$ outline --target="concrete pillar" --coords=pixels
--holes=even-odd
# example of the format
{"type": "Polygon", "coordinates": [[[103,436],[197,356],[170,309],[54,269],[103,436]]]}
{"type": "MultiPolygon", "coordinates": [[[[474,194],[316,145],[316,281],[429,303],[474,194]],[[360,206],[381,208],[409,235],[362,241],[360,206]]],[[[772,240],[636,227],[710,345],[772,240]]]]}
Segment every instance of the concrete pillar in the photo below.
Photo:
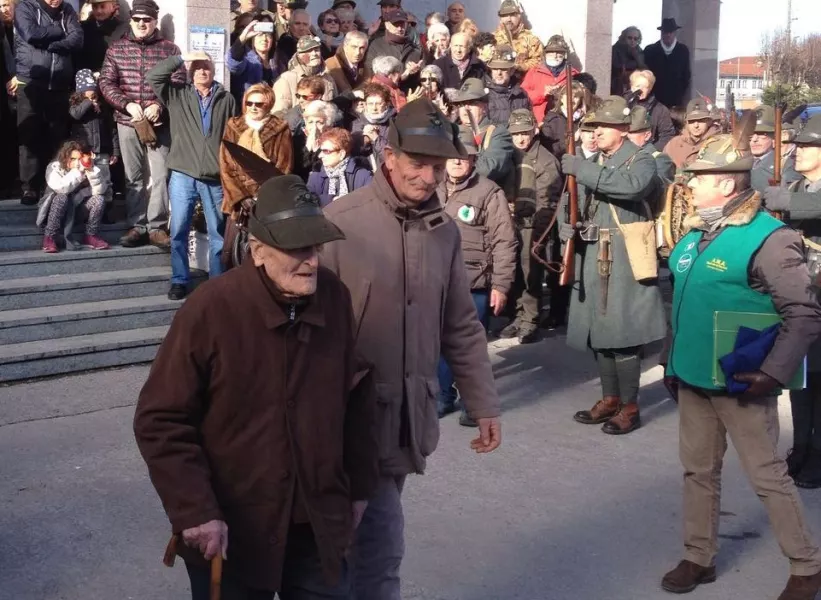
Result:
{"type": "Polygon", "coordinates": [[[678,40],[689,48],[691,53],[692,84],[686,98],[693,98],[697,91],[715,101],[714,95],[717,88],[719,27],[721,0],[663,0],[663,17],[673,17],[682,28],[678,33],[678,40]]]}

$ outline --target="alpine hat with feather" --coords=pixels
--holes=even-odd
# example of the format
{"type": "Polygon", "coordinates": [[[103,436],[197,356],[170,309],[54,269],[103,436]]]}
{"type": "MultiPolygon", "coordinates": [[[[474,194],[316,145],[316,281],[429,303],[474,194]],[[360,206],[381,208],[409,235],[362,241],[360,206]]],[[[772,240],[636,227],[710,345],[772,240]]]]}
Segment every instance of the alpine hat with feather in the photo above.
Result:
{"type": "Polygon", "coordinates": [[[696,173],[738,173],[749,172],[753,168],[754,160],[750,150],[750,139],[756,128],[757,115],[755,111],[748,111],[736,126],[736,130],[731,134],[718,135],[708,139],[702,147],[696,159],[684,168],[685,172],[696,173]]]}

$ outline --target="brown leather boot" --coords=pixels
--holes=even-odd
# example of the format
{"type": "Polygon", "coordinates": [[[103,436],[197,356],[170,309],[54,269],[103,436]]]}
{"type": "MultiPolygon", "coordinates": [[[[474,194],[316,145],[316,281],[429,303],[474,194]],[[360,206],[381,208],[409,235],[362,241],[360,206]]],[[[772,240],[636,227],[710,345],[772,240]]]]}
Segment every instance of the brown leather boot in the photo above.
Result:
{"type": "Polygon", "coordinates": [[[814,600],[821,587],[821,572],[810,576],[801,576],[791,575],[783,592],[779,595],[778,600],[814,600]]]}
{"type": "Polygon", "coordinates": [[[620,403],[620,397],[616,396],[605,396],[602,400],[598,401],[589,411],[579,411],[573,417],[575,421],[584,424],[599,424],[607,421],[618,414],[620,403]]]}
{"type": "Polygon", "coordinates": [[[696,564],[688,560],[682,560],[676,568],[664,575],[661,584],[662,588],[670,593],[682,594],[692,592],[699,584],[713,583],[716,579],[716,574],[715,567],[704,567],[696,564]]]}
{"type": "Polygon", "coordinates": [[[639,412],[639,408],[637,403],[629,403],[622,406],[618,413],[603,425],[602,430],[604,433],[612,435],[622,435],[627,434],[639,428],[641,424],[639,412]]]}

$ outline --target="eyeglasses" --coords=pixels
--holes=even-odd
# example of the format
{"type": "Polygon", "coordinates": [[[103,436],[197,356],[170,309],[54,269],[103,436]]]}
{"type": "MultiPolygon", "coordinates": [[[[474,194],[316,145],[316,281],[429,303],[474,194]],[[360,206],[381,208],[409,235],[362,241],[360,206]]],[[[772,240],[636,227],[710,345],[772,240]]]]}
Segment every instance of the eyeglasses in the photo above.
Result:
{"type": "Polygon", "coordinates": [[[140,23],[147,24],[151,23],[155,20],[154,19],[150,17],[140,17],[136,16],[131,18],[132,23],[140,23]]]}
{"type": "Polygon", "coordinates": [[[325,20],[325,24],[338,24],[341,22],[337,19],[333,18],[329,18],[325,20]]]}
{"type": "Polygon", "coordinates": [[[246,101],[244,106],[251,108],[251,107],[256,108],[264,108],[266,104],[265,102],[258,102],[246,101]]]}
{"type": "Polygon", "coordinates": [[[329,154],[337,152],[341,150],[338,148],[320,148],[320,154],[329,154]]]}
{"type": "Polygon", "coordinates": [[[296,95],[297,99],[304,100],[313,100],[318,99],[318,97],[313,95],[309,95],[297,93],[296,95]]]}
{"type": "Polygon", "coordinates": [[[438,82],[438,79],[437,79],[433,77],[424,77],[420,78],[421,83],[422,82],[438,82]]]}

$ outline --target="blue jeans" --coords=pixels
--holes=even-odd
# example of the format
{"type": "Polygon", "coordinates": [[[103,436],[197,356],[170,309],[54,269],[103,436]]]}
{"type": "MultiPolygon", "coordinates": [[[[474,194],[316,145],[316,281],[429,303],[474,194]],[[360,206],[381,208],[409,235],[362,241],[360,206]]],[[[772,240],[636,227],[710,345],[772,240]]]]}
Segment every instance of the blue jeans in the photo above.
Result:
{"type": "Polygon", "coordinates": [[[224,216],[221,210],[223,191],[220,182],[211,183],[195,179],[185,174],[175,171],[171,171],[169,186],[169,197],[172,214],[170,224],[172,276],[171,283],[186,285],[189,280],[189,237],[193,215],[197,199],[201,200],[207,225],[209,248],[209,276],[214,277],[223,273],[221,258],[223,246],[224,216]]]}
{"type": "MultiPolygon", "coordinates": [[[[454,386],[454,377],[444,357],[440,356],[438,371],[439,385],[440,383],[439,409],[452,408],[457,399],[457,392],[454,386]]],[[[473,290],[471,293],[477,312],[477,317],[487,331],[490,314],[490,290],[473,290]]]]}

